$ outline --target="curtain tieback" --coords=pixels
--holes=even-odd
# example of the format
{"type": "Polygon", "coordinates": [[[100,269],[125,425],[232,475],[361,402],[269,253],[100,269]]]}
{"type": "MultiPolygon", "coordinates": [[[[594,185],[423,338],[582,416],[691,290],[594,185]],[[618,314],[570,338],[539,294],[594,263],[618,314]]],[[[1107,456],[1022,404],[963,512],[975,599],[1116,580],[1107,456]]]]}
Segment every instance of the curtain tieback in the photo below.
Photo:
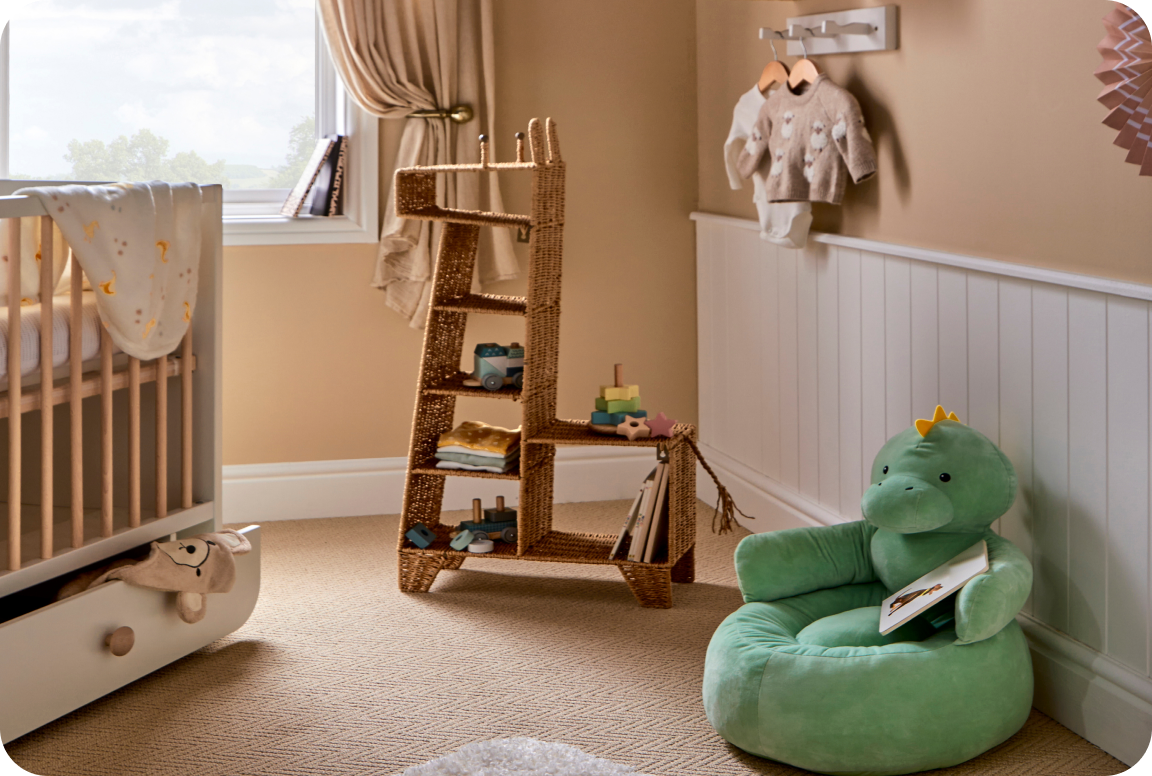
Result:
{"type": "Polygon", "coordinates": [[[471,121],[474,117],[474,112],[471,106],[466,104],[461,104],[445,109],[441,109],[419,110],[411,112],[407,117],[412,118],[434,118],[447,119],[458,124],[463,124],[471,121]]]}

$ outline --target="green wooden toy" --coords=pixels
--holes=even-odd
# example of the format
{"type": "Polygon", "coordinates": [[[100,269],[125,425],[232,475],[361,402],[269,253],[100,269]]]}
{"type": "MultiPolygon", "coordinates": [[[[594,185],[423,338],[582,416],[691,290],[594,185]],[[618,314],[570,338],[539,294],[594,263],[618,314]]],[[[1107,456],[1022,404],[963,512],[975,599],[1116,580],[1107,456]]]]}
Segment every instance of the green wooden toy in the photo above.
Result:
{"type": "Polygon", "coordinates": [[[428,527],[421,523],[416,523],[413,527],[408,530],[405,535],[413,544],[422,549],[429,547],[436,539],[436,535],[428,527]]]}

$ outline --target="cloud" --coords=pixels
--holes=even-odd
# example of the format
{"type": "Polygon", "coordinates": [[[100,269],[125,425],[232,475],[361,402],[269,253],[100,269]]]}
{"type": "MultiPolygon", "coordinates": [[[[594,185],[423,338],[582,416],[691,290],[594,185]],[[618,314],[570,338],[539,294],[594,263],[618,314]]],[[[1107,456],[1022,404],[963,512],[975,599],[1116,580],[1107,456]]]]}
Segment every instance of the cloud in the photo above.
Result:
{"type": "Polygon", "coordinates": [[[210,161],[220,159],[266,167],[281,164],[287,151],[289,129],[314,110],[315,16],[311,0],[171,0],[38,0],[13,15],[12,40],[11,126],[37,125],[49,136],[40,142],[14,134],[11,149],[12,168],[30,173],[58,171],[69,140],[111,139],[146,128],[170,140],[170,152],[194,151],[210,161]]]}

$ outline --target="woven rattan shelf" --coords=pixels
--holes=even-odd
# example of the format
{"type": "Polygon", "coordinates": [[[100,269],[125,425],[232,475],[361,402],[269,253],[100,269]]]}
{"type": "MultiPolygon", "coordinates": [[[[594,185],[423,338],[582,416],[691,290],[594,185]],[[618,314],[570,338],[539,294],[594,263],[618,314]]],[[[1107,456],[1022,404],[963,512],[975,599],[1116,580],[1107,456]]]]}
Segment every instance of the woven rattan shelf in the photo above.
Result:
{"type": "MultiPolygon", "coordinates": [[[[541,433],[524,441],[530,444],[569,445],[588,446],[629,446],[656,447],[661,443],[669,443],[668,439],[654,438],[638,439],[631,441],[624,437],[604,435],[591,430],[587,421],[569,420],[556,420],[541,433]]],[[[677,424],[674,428],[674,436],[678,438],[685,435],[695,438],[694,426],[687,424],[677,424]]]]}
{"type": "Polygon", "coordinates": [[[522,297],[503,296],[479,294],[468,294],[459,298],[442,301],[435,306],[437,310],[448,311],[504,315],[526,315],[527,300],[522,297]]]}
{"type": "Polygon", "coordinates": [[[418,466],[411,469],[411,473],[438,477],[455,476],[481,478],[511,480],[520,480],[520,475],[518,469],[504,473],[436,468],[436,459],[431,459],[418,466]]]}
{"type": "Polygon", "coordinates": [[[433,281],[415,409],[399,541],[399,586],[407,592],[428,592],[440,570],[459,568],[467,557],[609,565],[617,566],[641,606],[663,608],[672,606],[672,582],[693,582],[695,529],[695,460],[688,440],[695,440],[695,427],[677,424],[672,439],[635,441],[593,433],[583,421],[556,420],[556,405],[565,170],[554,125],[533,120],[528,129],[533,161],[525,163],[518,143],[516,164],[488,164],[486,144],[481,144],[481,164],[412,168],[396,172],[396,213],[404,217],[445,222],[433,281]],[[554,464],[557,445],[596,445],[656,447],[661,442],[666,448],[670,465],[668,546],[649,564],[608,557],[616,536],[552,530],[554,464]],[[439,436],[454,426],[456,399],[462,395],[522,400],[522,440],[519,471],[507,474],[437,469],[435,456],[439,436]],[[493,553],[472,554],[449,548],[450,526],[439,523],[447,475],[520,481],[516,544],[497,541],[493,553]],[[525,361],[522,391],[507,386],[493,393],[464,385],[460,370],[467,316],[471,313],[521,315],[525,318],[525,361]],[[436,179],[444,174],[487,172],[500,169],[532,171],[532,211],[529,216],[450,210],[437,206],[436,179]],[[529,226],[528,296],[517,297],[471,294],[480,226],[529,226]],[[416,547],[404,536],[417,522],[427,526],[438,538],[427,548],[416,547]]]}
{"type": "Polygon", "coordinates": [[[467,211],[436,207],[422,207],[409,210],[401,215],[405,218],[482,226],[529,226],[531,221],[529,216],[478,211],[467,211]]]}
{"type": "MultiPolygon", "coordinates": [[[[489,558],[546,562],[560,562],[628,567],[653,568],[672,568],[665,555],[653,563],[645,564],[632,562],[622,559],[598,560],[609,553],[616,539],[615,535],[551,531],[523,554],[518,554],[515,545],[502,542],[495,543],[494,550],[483,557],[489,558]]],[[[463,559],[478,557],[470,552],[453,550],[449,545],[449,526],[440,525],[433,529],[437,536],[436,541],[426,549],[408,548],[402,551],[427,556],[457,558],[463,559]]]]}
{"type": "Polygon", "coordinates": [[[424,389],[426,393],[487,398],[492,398],[514,400],[520,400],[521,390],[512,385],[507,385],[494,391],[490,391],[482,387],[464,385],[463,381],[468,375],[464,373],[458,373],[457,375],[434,386],[424,389]]]}

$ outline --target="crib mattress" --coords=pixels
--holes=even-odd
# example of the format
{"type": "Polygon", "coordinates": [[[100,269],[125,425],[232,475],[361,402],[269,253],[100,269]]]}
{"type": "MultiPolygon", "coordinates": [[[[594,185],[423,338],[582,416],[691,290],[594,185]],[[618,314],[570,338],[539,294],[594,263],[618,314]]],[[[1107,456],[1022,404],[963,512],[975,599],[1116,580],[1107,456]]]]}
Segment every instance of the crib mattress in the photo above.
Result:
{"type": "MultiPolygon", "coordinates": [[[[21,308],[20,323],[21,333],[21,374],[27,375],[38,370],[40,365],[41,304],[21,308]]],[[[52,362],[54,368],[68,363],[70,353],[70,297],[66,294],[55,296],[53,300],[53,347],[52,362]]],[[[100,352],[100,320],[97,312],[95,295],[91,290],[82,293],[82,360],[94,359],[100,352]]],[[[8,308],[0,306],[0,380],[7,381],[8,369],[8,341],[9,323],[8,308]]]]}

